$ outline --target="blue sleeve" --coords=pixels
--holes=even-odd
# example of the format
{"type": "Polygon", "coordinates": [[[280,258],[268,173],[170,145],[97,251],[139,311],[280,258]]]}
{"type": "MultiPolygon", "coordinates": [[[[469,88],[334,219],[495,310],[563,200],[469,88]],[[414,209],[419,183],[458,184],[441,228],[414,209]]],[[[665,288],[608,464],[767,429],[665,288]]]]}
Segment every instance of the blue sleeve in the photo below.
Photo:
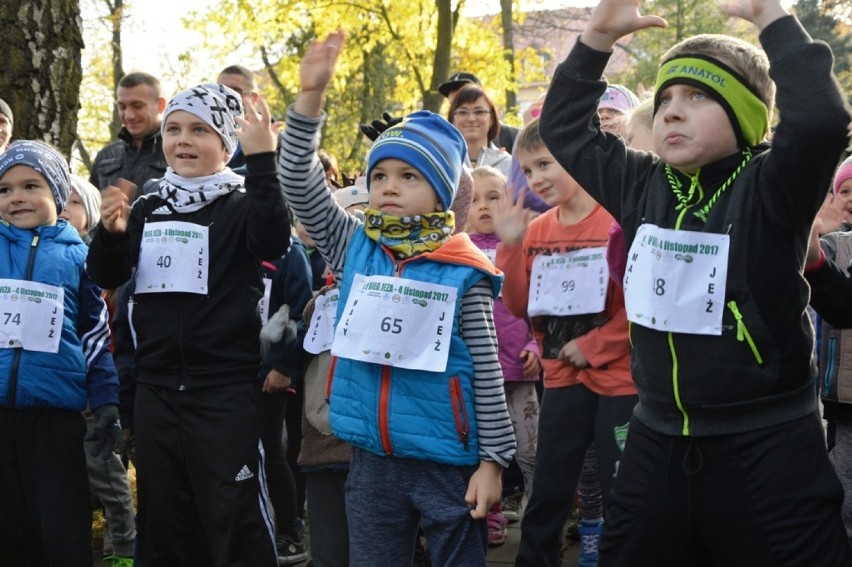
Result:
{"type": "Polygon", "coordinates": [[[306,250],[300,242],[294,240],[287,255],[282,258],[277,269],[272,275],[272,284],[270,306],[270,316],[286,303],[290,308],[290,318],[297,323],[298,329],[296,340],[288,344],[278,343],[271,345],[263,364],[263,378],[271,367],[290,377],[295,382],[301,380],[304,368],[304,357],[303,344],[306,328],[302,320],[302,314],[312,295],[312,273],[306,250]]]}
{"type": "Polygon", "coordinates": [[[109,350],[110,338],[107,307],[102,297],[102,290],[91,281],[86,273],[82,270],[79,298],[77,332],[82,344],[84,356],[87,364],[87,388],[90,409],[94,410],[106,404],[118,404],[119,383],[112,355],[109,350]]]}

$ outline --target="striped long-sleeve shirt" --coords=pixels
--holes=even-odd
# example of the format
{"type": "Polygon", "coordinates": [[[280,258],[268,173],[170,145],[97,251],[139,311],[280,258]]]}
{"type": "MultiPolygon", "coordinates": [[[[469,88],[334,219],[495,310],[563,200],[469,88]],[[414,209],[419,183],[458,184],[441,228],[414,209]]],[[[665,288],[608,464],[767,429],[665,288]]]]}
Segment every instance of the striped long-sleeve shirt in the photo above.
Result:
{"type": "MultiPolygon", "coordinates": [[[[317,151],[323,117],[312,118],[299,115],[291,107],[288,111],[285,130],[280,134],[279,149],[279,181],[294,212],[331,268],[338,283],[341,279],[349,240],[363,222],[345,212],[335,201],[326,185],[323,169],[317,156],[317,151]]],[[[497,355],[496,333],[492,313],[492,290],[489,282],[483,278],[462,296],[460,332],[472,356],[474,380],[474,402],[481,459],[495,461],[506,467],[515,452],[516,442],[507,409],[502,374],[497,355]]]]}

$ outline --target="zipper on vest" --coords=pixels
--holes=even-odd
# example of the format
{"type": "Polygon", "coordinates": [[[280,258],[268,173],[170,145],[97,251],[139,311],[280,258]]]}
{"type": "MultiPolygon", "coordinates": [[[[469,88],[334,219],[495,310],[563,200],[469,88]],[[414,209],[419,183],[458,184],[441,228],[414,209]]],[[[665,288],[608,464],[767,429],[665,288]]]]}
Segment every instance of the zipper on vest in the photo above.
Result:
{"type": "Polygon", "coordinates": [[[379,410],[378,421],[380,440],[384,452],[388,455],[393,455],[394,452],[390,437],[389,414],[390,382],[390,366],[382,366],[379,399],[379,410]]]}
{"type": "Polygon", "coordinates": [[[737,322],[737,341],[742,342],[745,340],[748,344],[753,354],[758,365],[763,365],[763,360],[761,355],[743,320],[743,316],[738,309],[736,302],[732,300],[727,303],[728,308],[733,314],[737,322]]]}
{"type": "Polygon", "coordinates": [[[329,403],[330,399],[334,373],[338,356],[332,356],[330,364],[328,373],[326,379],[326,393],[325,397],[326,403],[329,403]]]}
{"type": "Polygon", "coordinates": [[[454,417],[459,440],[463,444],[465,452],[469,450],[469,441],[470,425],[464,402],[460,381],[458,377],[454,375],[450,380],[449,384],[450,388],[450,395],[453,408],[454,417]]]}
{"type": "MultiPolygon", "coordinates": [[[[7,394],[7,407],[14,407],[16,400],[16,393],[19,365],[22,352],[22,347],[16,347],[10,374],[9,386],[7,394]]],[[[37,248],[40,241],[39,235],[35,234],[31,243],[30,248],[25,276],[26,281],[31,281],[34,268],[34,264],[37,248]]]]}

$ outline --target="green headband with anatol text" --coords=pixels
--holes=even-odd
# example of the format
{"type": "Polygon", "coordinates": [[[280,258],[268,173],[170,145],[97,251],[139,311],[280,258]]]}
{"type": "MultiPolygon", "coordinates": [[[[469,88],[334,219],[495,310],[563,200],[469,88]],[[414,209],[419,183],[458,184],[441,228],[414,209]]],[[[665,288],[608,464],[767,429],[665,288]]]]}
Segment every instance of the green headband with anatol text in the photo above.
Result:
{"type": "Polygon", "coordinates": [[[738,130],[738,137],[749,146],[753,146],[763,141],[768,131],[769,123],[769,110],[763,102],[735,72],[716,60],[702,56],[688,55],[671,59],[662,65],[658,73],[655,91],[655,114],[660,104],[659,100],[661,91],[673,83],[682,83],[691,84],[705,90],[725,108],[738,130]]]}

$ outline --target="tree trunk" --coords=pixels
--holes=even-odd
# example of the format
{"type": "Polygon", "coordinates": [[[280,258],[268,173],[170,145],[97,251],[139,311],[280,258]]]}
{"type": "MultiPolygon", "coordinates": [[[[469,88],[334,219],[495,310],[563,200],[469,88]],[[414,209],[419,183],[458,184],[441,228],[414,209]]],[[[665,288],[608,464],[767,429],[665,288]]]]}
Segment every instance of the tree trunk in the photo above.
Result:
{"type": "MultiPolygon", "coordinates": [[[[123,56],[121,38],[124,4],[123,0],[115,0],[112,2],[108,1],[106,3],[110,11],[109,20],[111,24],[111,43],[113,66],[112,72],[113,82],[113,93],[117,91],[119,81],[125,74],[123,68],[123,56]]],[[[117,139],[117,136],[122,126],[117,104],[114,103],[110,125],[110,133],[111,139],[117,139]]]]}
{"type": "Polygon", "coordinates": [[[435,112],[440,112],[444,99],[437,89],[440,84],[446,80],[450,73],[450,65],[452,46],[452,40],[454,32],[454,16],[452,8],[452,0],[435,0],[438,13],[438,28],[430,90],[424,94],[423,108],[435,112]]]}
{"type": "Polygon", "coordinates": [[[0,28],[5,32],[0,46],[0,92],[14,113],[13,138],[18,139],[38,139],[51,143],[69,157],[75,137],[82,71],[81,66],[81,52],[83,45],[79,0],[1,0],[0,5],[0,28]]]}
{"type": "Polygon", "coordinates": [[[517,104],[517,94],[514,86],[516,77],[515,72],[515,52],[513,36],[513,0],[500,0],[501,10],[501,18],[503,45],[503,51],[504,59],[508,62],[510,69],[512,84],[511,88],[506,89],[505,94],[505,106],[507,114],[513,112],[517,104]]]}

